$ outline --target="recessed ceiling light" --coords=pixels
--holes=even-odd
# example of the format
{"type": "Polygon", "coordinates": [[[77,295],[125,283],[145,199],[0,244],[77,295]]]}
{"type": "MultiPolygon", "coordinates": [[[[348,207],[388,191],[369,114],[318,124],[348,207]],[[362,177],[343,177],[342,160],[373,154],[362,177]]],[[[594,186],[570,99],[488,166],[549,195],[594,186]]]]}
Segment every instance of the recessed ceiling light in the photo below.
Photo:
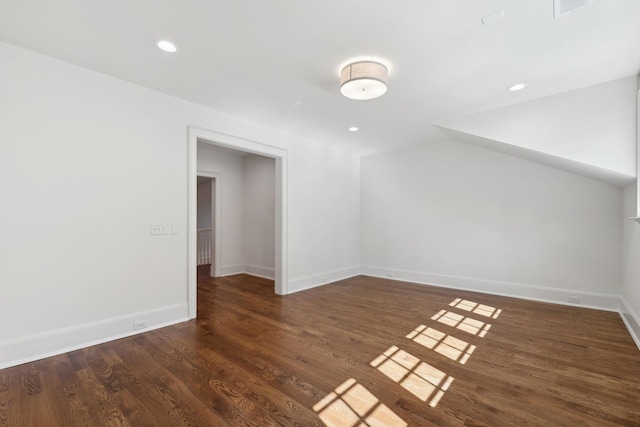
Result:
{"type": "Polygon", "coordinates": [[[508,90],[513,92],[522,90],[523,89],[528,85],[525,83],[518,83],[509,87],[508,90]]]}
{"type": "Polygon", "coordinates": [[[356,132],[360,129],[358,128],[359,127],[353,126],[349,128],[349,131],[354,132],[356,132]]]}
{"type": "Polygon", "coordinates": [[[156,44],[158,48],[165,52],[170,53],[174,53],[178,51],[178,47],[173,42],[166,40],[161,40],[156,43],[156,44]]]}

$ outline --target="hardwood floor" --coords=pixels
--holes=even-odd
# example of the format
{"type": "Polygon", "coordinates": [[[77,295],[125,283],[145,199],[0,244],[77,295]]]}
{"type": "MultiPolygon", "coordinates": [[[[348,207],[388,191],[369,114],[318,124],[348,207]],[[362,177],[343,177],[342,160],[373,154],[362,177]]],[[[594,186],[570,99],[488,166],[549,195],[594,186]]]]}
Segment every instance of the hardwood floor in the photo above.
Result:
{"type": "Polygon", "coordinates": [[[0,371],[0,426],[313,426],[325,424],[340,426],[392,425],[427,426],[640,426],[640,354],[617,314],[364,277],[358,277],[284,297],[273,295],[273,282],[245,275],[216,279],[199,276],[198,319],[181,324],[0,371]]]}

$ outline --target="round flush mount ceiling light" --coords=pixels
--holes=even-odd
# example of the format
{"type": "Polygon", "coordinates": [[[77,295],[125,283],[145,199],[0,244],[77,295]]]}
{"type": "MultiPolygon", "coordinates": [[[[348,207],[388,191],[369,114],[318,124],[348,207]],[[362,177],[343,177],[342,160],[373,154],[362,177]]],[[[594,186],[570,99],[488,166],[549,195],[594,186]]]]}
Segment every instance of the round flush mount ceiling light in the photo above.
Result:
{"type": "Polygon", "coordinates": [[[351,132],[356,132],[360,129],[356,126],[352,126],[347,129],[351,132]]]}
{"type": "Polygon", "coordinates": [[[177,45],[170,41],[166,40],[159,40],[156,44],[157,47],[163,51],[169,53],[174,53],[178,51],[178,49],[177,45]]]}
{"type": "Polygon", "coordinates": [[[340,89],[342,94],[348,98],[356,100],[368,100],[377,98],[381,96],[387,91],[388,69],[384,64],[376,61],[358,61],[350,63],[343,67],[340,73],[341,85],[340,89]]]}
{"type": "Polygon", "coordinates": [[[525,88],[528,85],[525,83],[518,83],[513,85],[508,88],[509,91],[514,92],[519,91],[525,88]]]}

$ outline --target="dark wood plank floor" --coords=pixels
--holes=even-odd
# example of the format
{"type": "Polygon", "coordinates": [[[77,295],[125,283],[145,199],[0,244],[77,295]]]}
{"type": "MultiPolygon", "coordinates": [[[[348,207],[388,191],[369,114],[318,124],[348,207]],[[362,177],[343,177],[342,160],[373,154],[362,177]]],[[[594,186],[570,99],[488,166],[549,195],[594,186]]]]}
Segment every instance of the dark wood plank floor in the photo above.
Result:
{"type": "Polygon", "coordinates": [[[245,275],[216,279],[200,276],[197,320],[0,371],[0,426],[312,426],[325,424],[340,426],[408,425],[413,426],[640,426],[640,354],[617,314],[363,277],[358,277],[285,297],[273,295],[273,282],[245,275]]]}

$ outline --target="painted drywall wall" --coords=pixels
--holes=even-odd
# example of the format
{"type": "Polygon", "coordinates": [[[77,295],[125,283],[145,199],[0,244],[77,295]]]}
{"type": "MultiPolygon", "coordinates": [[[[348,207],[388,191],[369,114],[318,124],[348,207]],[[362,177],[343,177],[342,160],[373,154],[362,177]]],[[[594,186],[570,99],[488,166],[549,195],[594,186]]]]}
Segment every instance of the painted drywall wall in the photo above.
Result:
{"type": "Polygon", "coordinates": [[[289,198],[289,211],[305,212],[305,216],[299,215],[293,217],[289,215],[289,258],[292,263],[289,270],[291,276],[295,278],[289,282],[290,291],[297,291],[360,273],[360,158],[345,155],[339,151],[324,150],[312,145],[304,150],[289,151],[290,168],[289,192],[298,196],[289,198]],[[311,274],[299,267],[312,262],[316,268],[311,274]],[[304,168],[308,164],[315,164],[313,168],[304,168]],[[357,263],[353,262],[355,253],[357,258],[357,263]],[[358,238],[352,238],[355,232],[358,238]]]}
{"type": "MultiPolygon", "coordinates": [[[[640,348],[640,262],[640,225],[636,219],[640,213],[640,186],[637,182],[625,188],[623,194],[624,205],[623,210],[623,285],[621,303],[621,315],[639,348],[640,348]]],[[[640,147],[640,91],[636,92],[636,100],[637,134],[636,132],[637,147],[640,147]]],[[[637,148],[636,155],[637,165],[640,165],[640,150],[637,148]]],[[[637,87],[640,87],[640,76],[637,76],[637,87]]]]}
{"type": "Polygon", "coordinates": [[[462,142],[450,140],[362,158],[361,190],[363,267],[365,273],[477,290],[486,292],[566,302],[567,296],[580,296],[584,305],[617,309],[621,288],[622,204],[620,188],[462,142]]]}
{"type": "MultiPolygon", "coordinates": [[[[640,156],[640,74],[636,78],[636,85],[637,89],[635,94],[636,100],[636,112],[635,110],[636,118],[636,154],[635,158],[636,160],[637,176],[640,176],[640,156]]],[[[637,202],[640,201],[640,186],[636,185],[636,210],[633,216],[634,217],[640,216],[640,206],[638,206],[637,202]]],[[[637,178],[635,182],[637,185],[637,178]]]]}
{"type": "Polygon", "coordinates": [[[275,269],[275,159],[256,155],[248,155],[243,158],[244,163],[244,259],[246,272],[270,278],[274,277],[275,269]]]}
{"type": "Polygon", "coordinates": [[[0,315],[0,367],[132,333],[132,322],[146,320],[148,329],[187,318],[187,206],[188,126],[196,126],[289,150],[289,171],[288,206],[289,290],[320,284],[325,272],[335,272],[331,280],[348,274],[359,266],[359,158],[265,127],[23,49],[0,42],[0,194],[2,198],[1,221],[8,225],[0,242],[0,292],[4,303],[0,315]],[[151,223],[178,224],[177,234],[150,236],[151,223]],[[327,180],[316,178],[333,173],[327,180]]]}
{"type": "Polygon", "coordinates": [[[197,191],[197,229],[207,229],[212,228],[212,183],[211,179],[208,179],[198,184],[197,191]]]}
{"type": "Polygon", "coordinates": [[[636,216],[636,183],[625,188],[623,193],[624,197],[624,206],[622,218],[623,224],[623,273],[622,302],[621,313],[640,348],[640,261],[640,224],[628,218],[636,216]]]}
{"type": "Polygon", "coordinates": [[[631,177],[636,176],[635,154],[636,136],[636,99],[637,83],[635,76],[585,88],[443,122],[441,126],[457,131],[551,155],[603,169],[631,177]]]}
{"type": "Polygon", "coordinates": [[[244,249],[244,214],[245,210],[243,194],[244,190],[244,173],[242,153],[233,154],[231,150],[223,151],[217,150],[210,144],[200,142],[198,146],[198,171],[221,174],[216,190],[220,191],[221,204],[220,211],[221,229],[216,231],[220,233],[221,275],[235,274],[244,271],[245,258],[244,249]]]}

